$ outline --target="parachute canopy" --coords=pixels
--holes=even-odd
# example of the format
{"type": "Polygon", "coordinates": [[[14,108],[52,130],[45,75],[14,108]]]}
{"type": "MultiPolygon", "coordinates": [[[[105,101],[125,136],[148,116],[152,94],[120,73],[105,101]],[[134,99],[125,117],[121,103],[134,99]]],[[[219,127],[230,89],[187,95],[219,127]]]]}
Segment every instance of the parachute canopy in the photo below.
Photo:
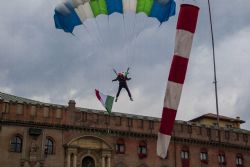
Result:
{"type": "Polygon", "coordinates": [[[145,13],[148,17],[152,17],[157,19],[161,23],[168,20],[171,16],[175,15],[175,11],[176,5],[174,0],[69,0],[58,5],[55,9],[54,19],[56,28],[62,29],[66,32],[73,32],[75,26],[81,25],[86,19],[93,18],[97,16],[102,14],[109,15],[116,12],[123,14],[128,11],[132,11],[136,13],[141,13],[141,12],[145,13]]]}

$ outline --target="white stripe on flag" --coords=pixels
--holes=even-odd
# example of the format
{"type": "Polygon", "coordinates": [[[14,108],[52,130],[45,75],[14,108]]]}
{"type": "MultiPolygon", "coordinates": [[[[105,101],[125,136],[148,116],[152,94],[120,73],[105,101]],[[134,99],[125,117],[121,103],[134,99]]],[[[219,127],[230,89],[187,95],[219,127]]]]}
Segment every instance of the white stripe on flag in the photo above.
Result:
{"type": "Polygon", "coordinates": [[[189,58],[189,57],[191,50],[193,38],[193,33],[184,30],[178,29],[176,33],[176,37],[175,46],[174,54],[182,57],[189,58]]]}
{"type": "Polygon", "coordinates": [[[171,139],[171,136],[170,135],[166,135],[159,132],[158,131],[157,146],[157,155],[158,155],[163,158],[166,158],[167,154],[168,147],[171,139]]]}
{"type": "Polygon", "coordinates": [[[174,82],[168,81],[166,91],[164,102],[164,107],[167,108],[177,110],[180,100],[182,89],[183,85],[181,84],[176,83],[174,82]]]}

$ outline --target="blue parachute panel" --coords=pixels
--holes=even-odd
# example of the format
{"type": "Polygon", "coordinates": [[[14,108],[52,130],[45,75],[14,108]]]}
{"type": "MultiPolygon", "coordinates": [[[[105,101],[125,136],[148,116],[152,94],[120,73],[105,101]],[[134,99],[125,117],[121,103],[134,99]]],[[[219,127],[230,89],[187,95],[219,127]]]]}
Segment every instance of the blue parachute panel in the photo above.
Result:
{"type": "Polygon", "coordinates": [[[123,5],[122,0],[106,0],[107,8],[108,12],[108,16],[109,15],[115,12],[122,13],[123,13],[123,5]]]}
{"type": "Polygon", "coordinates": [[[55,12],[54,17],[55,27],[58,29],[62,29],[66,32],[68,32],[72,33],[75,26],[81,25],[82,23],[79,18],[75,11],[74,10],[73,6],[69,3],[65,3],[60,7],[55,9],[55,12]]]}
{"type": "Polygon", "coordinates": [[[165,4],[163,0],[154,0],[154,1],[149,17],[154,17],[158,19],[161,23],[168,20],[171,16],[175,15],[175,12],[176,4],[174,0],[170,0],[166,3],[165,4]]]}

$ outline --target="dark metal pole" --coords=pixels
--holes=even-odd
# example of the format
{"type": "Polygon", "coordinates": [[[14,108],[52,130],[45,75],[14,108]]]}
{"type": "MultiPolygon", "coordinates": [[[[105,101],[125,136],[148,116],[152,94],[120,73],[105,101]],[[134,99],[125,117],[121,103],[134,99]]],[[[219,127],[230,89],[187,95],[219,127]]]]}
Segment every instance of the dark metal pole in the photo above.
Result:
{"type": "Polygon", "coordinates": [[[217,118],[217,122],[218,130],[220,126],[219,123],[219,114],[218,99],[217,83],[216,72],[216,67],[215,56],[214,41],[213,31],[212,20],[211,13],[210,4],[210,0],[208,0],[209,13],[210,23],[211,36],[212,40],[212,45],[213,55],[213,59],[214,75],[214,82],[213,82],[215,86],[215,90],[216,106],[217,118]]]}
{"type": "MultiPolygon", "coordinates": [[[[216,106],[217,120],[218,134],[219,146],[220,148],[221,138],[220,134],[219,115],[218,99],[217,83],[216,72],[215,52],[214,45],[214,40],[213,31],[212,20],[211,11],[210,4],[210,0],[208,0],[209,13],[210,23],[210,28],[211,32],[212,44],[213,56],[213,60],[214,74],[214,78],[215,90],[216,106]]],[[[221,163],[220,166],[221,167],[221,163]]]]}
{"type": "Polygon", "coordinates": [[[177,165],[176,162],[177,164],[176,157],[176,143],[175,130],[173,132],[173,137],[174,141],[173,139],[174,145],[174,167],[178,166],[177,165]]]}

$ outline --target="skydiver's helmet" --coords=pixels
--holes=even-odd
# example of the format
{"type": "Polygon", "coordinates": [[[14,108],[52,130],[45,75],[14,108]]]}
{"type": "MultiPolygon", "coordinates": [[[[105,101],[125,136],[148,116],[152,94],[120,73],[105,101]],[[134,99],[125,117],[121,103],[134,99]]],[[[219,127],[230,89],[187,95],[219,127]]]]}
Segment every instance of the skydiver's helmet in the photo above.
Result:
{"type": "Polygon", "coordinates": [[[121,72],[119,74],[118,72],[118,77],[123,78],[125,78],[124,74],[125,73],[121,72]]]}

